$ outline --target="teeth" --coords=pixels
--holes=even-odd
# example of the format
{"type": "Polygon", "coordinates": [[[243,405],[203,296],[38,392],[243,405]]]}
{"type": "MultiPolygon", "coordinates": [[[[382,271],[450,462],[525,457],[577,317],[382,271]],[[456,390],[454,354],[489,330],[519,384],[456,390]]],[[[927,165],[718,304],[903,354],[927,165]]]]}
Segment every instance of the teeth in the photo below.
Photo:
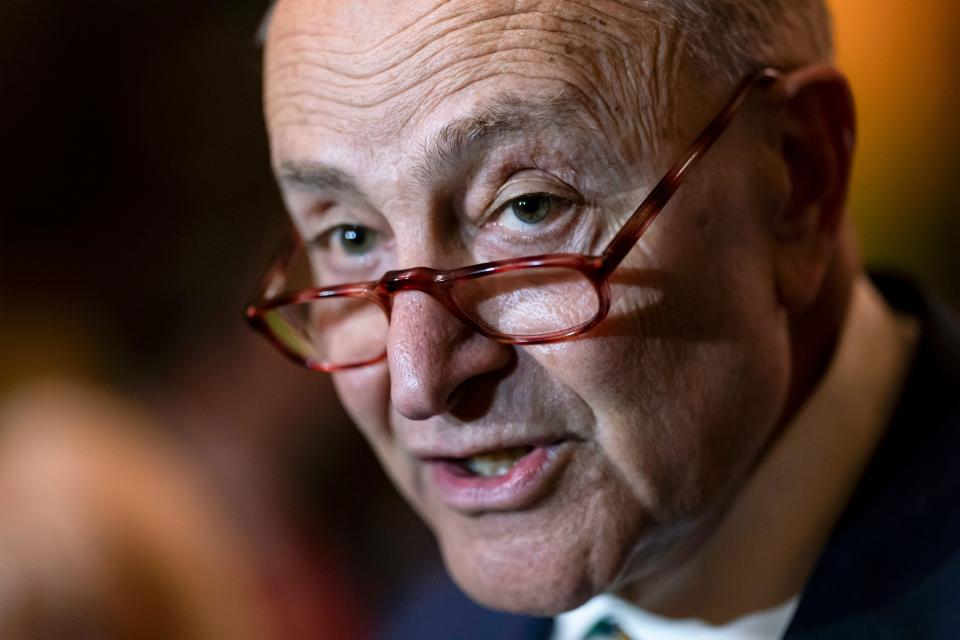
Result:
{"type": "Polygon", "coordinates": [[[465,459],[463,463],[464,467],[473,474],[484,477],[496,477],[506,475],[518,460],[531,451],[530,447],[519,447],[482,454],[465,459]]]}

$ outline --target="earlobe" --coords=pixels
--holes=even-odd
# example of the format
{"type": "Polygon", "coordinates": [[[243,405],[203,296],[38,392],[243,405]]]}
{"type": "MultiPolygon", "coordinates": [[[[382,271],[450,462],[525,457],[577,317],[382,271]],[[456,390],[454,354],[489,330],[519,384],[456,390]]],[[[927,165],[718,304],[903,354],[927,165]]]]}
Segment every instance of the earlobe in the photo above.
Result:
{"type": "Polygon", "coordinates": [[[779,123],[780,156],[786,172],[789,192],[784,206],[773,221],[775,240],[775,274],[780,301],[789,312],[799,313],[812,304],[820,290],[826,270],[835,251],[843,217],[850,175],[855,126],[854,106],[848,83],[838,71],[828,66],[816,65],[785,74],[773,89],[775,98],[782,103],[779,123]]]}

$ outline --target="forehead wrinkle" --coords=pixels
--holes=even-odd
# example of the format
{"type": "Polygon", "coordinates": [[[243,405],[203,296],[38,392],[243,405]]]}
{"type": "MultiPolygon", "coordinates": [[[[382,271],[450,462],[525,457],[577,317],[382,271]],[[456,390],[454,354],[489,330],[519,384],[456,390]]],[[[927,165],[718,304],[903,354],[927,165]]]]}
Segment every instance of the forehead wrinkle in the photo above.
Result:
{"type": "MultiPolygon", "coordinates": [[[[360,55],[376,51],[381,47],[383,42],[401,36],[415,27],[423,20],[427,19],[445,5],[449,4],[450,0],[441,0],[436,2],[424,12],[409,19],[406,23],[402,24],[393,31],[381,36],[380,40],[372,42],[366,49],[349,48],[340,50],[329,48],[324,50],[329,53],[348,55],[360,55]]],[[[314,40],[318,38],[325,38],[342,35],[336,30],[325,31],[320,29],[298,28],[300,29],[291,29],[273,38],[275,44],[280,44],[289,39],[305,37],[314,40]]],[[[454,19],[466,11],[439,18],[438,24],[454,19]]],[[[290,3],[280,1],[278,5],[285,6],[290,3]]],[[[273,18],[270,23],[276,23],[277,19],[273,18]]],[[[344,35],[343,40],[348,40],[344,35]]],[[[326,20],[320,23],[325,24],[326,20]]]]}
{"type": "MultiPolygon", "coordinates": [[[[288,39],[305,38],[313,46],[291,46],[297,53],[317,57],[342,57],[345,64],[335,65],[332,60],[324,66],[343,79],[369,82],[376,76],[388,75],[406,62],[415,60],[419,56],[431,60],[439,58],[448,50],[463,51],[463,43],[455,40],[462,32],[487,27],[488,23],[501,19],[509,20],[537,13],[533,12],[490,11],[483,13],[470,9],[443,16],[431,23],[420,24],[432,11],[426,14],[399,31],[364,49],[351,48],[339,50],[315,45],[317,40],[338,36],[338,33],[309,30],[293,30],[271,39],[271,47],[278,47],[288,39]],[[412,41],[395,41],[401,34],[415,26],[419,28],[412,41]],[[473,19],[454,24],[455,19],[466,17],[473,19]]],[[[304,60],[296,58],[283,63],[272,64],[269,45],[266,72],[277,76],[291,68],[302,64],[304,60]]],[[[354,86],[348,83],[327,85],[337,88],[345,88],[354,86]]]]}
{"type": "MultiPolygon", "coordinates": [[[[568,2],[551,4],[550,10],[511,10],[503,3],[481,5],[483,10],[446,11],[435,16],[440,5],[436,5],[420,19],[409,23],[392,34],[406,33],[416,26],[418,30],[411,42],[401,37],[361,49],[337,50],[310,42],[295,48],[301,57],[275,64],[268,60],[268,70],[274,81],[267,98],[271,101],[293,96],[301,96],[308,101],[324,100],[336,105],[361,108],[375,107],[405,93],[409,93],[450,66],[461,64],[475,65],[493,56],[516,55],[524,57],[523,49],[535,50],[528,46],[505,45],[504,39],[514,36],[515,42],[523,42],[527,32],[548,34],[552,37],[538,39],[539,53],[567,57],[577,67],[586,63],[591,68],[582,74],[584,81],[594,78],[597,64],[582,54],[594,47],[593,53],[601,52],[603,40],[611,40],[606,49],[629,47],[623,28],[615,29],[609,25],[618,25],[617,19],[595,10],[583,17],[584,5],[568,2]],[[299,73],[302,87],[292,93],[281,93],[281,84],[288,72],[299,73]],[[469,29],[475,31],[467,48],[461,41],[469,29]],[[356,89],[363,90],[346,98],[334,94],[356,89]],[[451,52],[460,53],[463,59],[450,62],[451,52]],[[307,79],[306,69],[317,77],[307,79]]],[[[273,39],[275,47],[288,37],[282,34],[273,39]]],[[[316,32],[298,32],[301,37],[316,32]]],[[[452,10],[457,8],[453,2],[448,2],[452,10]]],[[[602,98],[603,92],[591,87],[602,98]]],[[[637,24],[633,24],[630,31],[636,31],[637,24]]]]}
{"type": "MultiPolygon", "coordinates": [[[[363,105],[366,115],[353,111],[350,119],[338,125],[336,121],[344,118],[331,108],[331,104],[348,104],[325,95],[304,91],[295,93],[301,100],[300,104],[285,103],[271,111],[273,126],[322,124],[326,128],[361,137],[376,145],[390,142],[392,133],[409,128],[414,118],[426,119],[443,100],[488,80],[506,78],[512,76],[535,81],[543,80],[545,76],[533,76],[514,71],[505,73],[496,66],[488,64],[485,56],[468,62],[469,69],[460,68],[455,82],[425,99],[408,105],[404,108],[368,111],[378,105],[363,105]]],[[[592,129],[602,129],[593,111],[598,111],[609,119],[615,118],[617,112],[602,86],[595,84],[587,73],[577,74],[581,83],[587,85],[587,89],[558,77],[554,79],[563,82],[563,86],[555,94],[542,98],[540,105],[517,98],[500,105],[505,112],[490,112],[484,115],[490,128],[496,122],[502,130],[510,111],[521,111],[520,106],[527,106],[526,123],[531,124],[538,116],[548,120],[565,116],[568,124],[585,123],[589,120],[592,129]]],[[[348,105],[357,108],[361,106],[354,103],[348,105]]],[[[479,122],[474,126],[482,128],[479,122]]]]}
{"type": "Polygon", "coordinates": [[[479,120],[488,119],[489,123],[473,122],[475,136],[485,127],[497,130],[504,129],[509,122],[508,115],[526,116],[525,123],[530,127],[539,117],[545,121],[563,120],[562,124],[581,125],[595,133],[599,131],[609,135],[615,135],[612,127],[603,127],[600,121],[621,124],[624,110],[646,112],[651,103],[643,92],[626,89],[616,90],[608,89],[600,72],[603,65],[597,64],[590,69],[584,69],[584,60],[576,58],[565,50],[552,52],[551,61],[557,58],[571,62],[563,68],[576,78],[565,77],[559,72],[552,76],[524,73],[506,65],[490,64],[488,60],[505,53],[529,50],[523,47],[501,47],[494,51],[467,62],[470,66],[466,69],[460,68],[454,82],[429,97],[418,105],[421,112],[428,114],[447,98],[489,80],[512,77],[538,82],[547,79],[563,84],[556,94],[542,98],[540,102],[525,100],[516,96],[500,99],[504,113],[488,112],[479,120]],[[619,100],[628,94],[628,100],[619,100]]]}
{"type": "MultiPolygon", "coordinates": [[[[479,12],[448,0],[391,32],[402,36],[375,46],[355,35],[352,42],[364,42],[363,48],[342,47],[345,38],[336,38],[336,44],[310,42],[309,37],[295,37],[284,46],[296,45],[304,52],[330,50],[331,54],[303,53],[312,59],[286,62],[278,57],[270,68],[280,71],[268,84],[269,119],[274,130],[289,125],[320,128],[345,134],[379,149],[423,121],[448,98],[483,82],[509,77],[556,81],[578,91],[583,114],[608,125],[600,129],[610,143],[628,138],[643,155],[658,154],[658,136],[673,113],[667,79],[673,75],[663,65],[665,44],[677,39],[668,35],[669,27],[631,4],[597,2],[595,6],[576,1],[526,4],[515,10],[515,3],[481,3],[479,12]],[[414,47],[405,50],[403,44],[412,40],[414,47]],[[356,50],[364,55],[347,55],[356,50]]],[[[439,170],[457,155],[428,167],[429,145],[423,145],[421,168],[439,170]]]]}
{"type": "MultiPolygon", "coordinates": [[[[297,58],[278,64],[268,63],[267,73],[271,80],[266,89],[267,104],[300,99],[316,108],[322,104],[363,109],[375,108],[413,91],[431,80],[436,80],[439,74],[470,78],[472,70],[485,68],[493,57],[512,53],[522,58],[525,53],[543,53],[539,50],[528,46],[500,47],[501,39],[511,31],[530,31],[530,29],[517,27],[481,34],[471,42],[473,49],[485,49],[461,60],[451,62],[449,52],[463,52],[464,44],[447,39],[427,41],[424,45],[405,52],[406,58],[399,57],[375,70],[351,70],[346,67],[325,63],[319,48],[309,52],[302,48],[299,53],[313,55],[312,59],[297,58]],[[290,90],[285,86],[292,79],[298,86],[290,90]],[[364,90],[362,95],[348,93],[358,88],[364,90]],[[413,70],[413,74],[404,74],[407,66],[413,70]]],[[[575,61],[556,45],[556,50],[547,52],[575,61]]],[[[408,109],[407,121],[413,117],[412,109],[408,109]]],[[[476,23],[461,28],[480,27],[476,23]]]]}

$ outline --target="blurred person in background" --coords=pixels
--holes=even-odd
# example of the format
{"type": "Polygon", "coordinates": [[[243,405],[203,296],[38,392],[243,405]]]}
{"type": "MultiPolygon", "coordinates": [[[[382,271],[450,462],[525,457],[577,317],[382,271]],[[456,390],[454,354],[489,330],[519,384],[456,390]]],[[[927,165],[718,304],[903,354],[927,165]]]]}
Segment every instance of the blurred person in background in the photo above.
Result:
{"type": "Polygon", "coordinates": [[[67,383],[47,383],[6,398],[0,412],[0,637],[20,640],[65,640],[69,638],[263,640],[274,637],[254,567],[223,506],[203,476],[134,407],[109,395],[67,383]]]}
{"type": "Polygon", "coordinates": [[[402,614],[391,632],[404,638],[764,638],[955,637],[960,630],[960,521],[953,506],[960,480],[953,461],[960,451],[960,324],[948,310],[903,278],[867,278],[846,212],[855,127],[848,81],[834,68],[828,11],[820,0],[602,3],[374,3],[281,0],[272,15],[265,57],[265,103],[272,161],[293,225],[293,236],[258,285],[248,316],[286,355],[313,370],[331,372],[341,399],[399,489],[436,535],[448,570],[477,608],[446,583],[437,585],[402,614]]]}

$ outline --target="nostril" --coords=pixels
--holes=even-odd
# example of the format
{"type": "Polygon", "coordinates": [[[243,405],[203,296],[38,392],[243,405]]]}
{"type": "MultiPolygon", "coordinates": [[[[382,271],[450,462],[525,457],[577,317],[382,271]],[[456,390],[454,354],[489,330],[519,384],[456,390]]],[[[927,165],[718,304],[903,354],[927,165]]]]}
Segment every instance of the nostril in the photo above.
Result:
{"type": "Polygon", "coordinates": [[[464,395],[465,384],[460,384],[450,393],[448,397],[446,402],[447,406],[452,408],[457,406],[464,395]]]}
{"type": "Polygon", "coordinates": [[[447,402],[449,413],[458,419],[465,422],[479,419],[488,413],[495,400],[497,389],[501,382],[516,366],[514,356],[509,364],[499,369],[482,374],[474,376],[457,386],[449,396],[447,402]]]}

